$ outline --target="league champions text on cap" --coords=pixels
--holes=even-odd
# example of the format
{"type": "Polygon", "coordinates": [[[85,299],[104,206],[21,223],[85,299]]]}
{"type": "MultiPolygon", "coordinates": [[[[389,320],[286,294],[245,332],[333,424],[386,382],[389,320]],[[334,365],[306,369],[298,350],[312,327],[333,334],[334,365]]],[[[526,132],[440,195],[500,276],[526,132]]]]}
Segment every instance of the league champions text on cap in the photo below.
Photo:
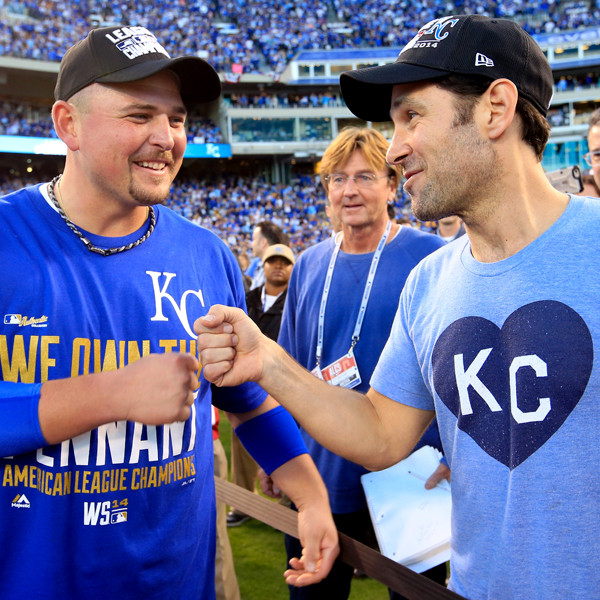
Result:
{"type": "Polygon", "coordinates": [[[144,27],[105,27],[92,30],[87,36],[68,49],[61,62],[55,90],[55,100],[68,100],[71,96],[92,83],[123,83],[136,81],[153,75],[167,68],[177,75],[183,100],[186,105],[203,104],[217,99],[221,91],[220,79],[214,68],[201,58],[194,56],[171,58],[169,54],[150,31],[144,27]]]}

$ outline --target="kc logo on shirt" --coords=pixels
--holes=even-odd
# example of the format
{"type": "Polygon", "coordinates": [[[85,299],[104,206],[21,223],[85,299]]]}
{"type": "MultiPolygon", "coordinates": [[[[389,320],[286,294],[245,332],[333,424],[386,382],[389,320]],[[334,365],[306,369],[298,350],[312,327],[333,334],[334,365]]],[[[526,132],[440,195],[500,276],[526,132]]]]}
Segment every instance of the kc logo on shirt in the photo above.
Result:
{"type": "Polygon", "coordinates": [[[511,469],[515,468],[544,445],[561,426],[577,405],[585,390],[592,370],[593,344],[589,329],[581,317],[565,304],[554,301],[539,301],[524,306],[513,312],[500,329],[491,321],[478,317],[466,317],[453,322],[437,340],[432,356],[434,387],[441,400],[458,419],[458,427],[472,438],[485,452],[511,469]]]}
{"type": "Polygon", "coordinates": [[[195,339],[195,335],[192,328],[193,324],[190,320],[187,313],[187,300],[189,296],[196,297],[202,307],[205,306],[203,295],[201,290],[186,290],[182,295],[178,303],[167,290],[171,282],[177,275],[173,273],[163,273],[151,271],[145,271],[152,279],[155,302],[155,315],[150,319],[153,321],[169,321],[168,317],[163,314],[163,301],[167,301],[173,308],[180,322],[190,337],[195,339]]]}

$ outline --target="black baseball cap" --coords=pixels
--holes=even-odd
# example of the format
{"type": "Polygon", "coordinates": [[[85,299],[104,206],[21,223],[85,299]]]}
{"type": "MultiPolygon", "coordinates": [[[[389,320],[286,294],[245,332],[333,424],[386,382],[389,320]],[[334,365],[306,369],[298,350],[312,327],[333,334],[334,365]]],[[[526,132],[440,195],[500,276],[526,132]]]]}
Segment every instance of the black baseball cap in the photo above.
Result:
{"type": "Polygon", "coordinates": [[[553,92],[553,80],[551,67],[539,46],[517,23],[504,19],[492,19],[478,15],[461,15],[444,17],[431,21],[422,27],[414,38],[403,48],[395,62],[383,66],[369,67],[342,73],[340,83],[342,95],[350,111],[359,118],[369,121],[390,121],[391,94],[393,85],[439,79],[450,74],[483,75],[491,80],[506,78],[514,83],[520,95],[530,101],[542,115],[546,116],[553,92]]]}
{"type": "Polygon", "coordinates": [[[149,30],[140,26],[99,27],[89,32],[87,36],[68,49],[61,62],[54,94],[56,100],[67,100],[77,92],[94,82],[103,83],[120,83],[137,81],[167,69],[177,74],[180,82],[180,92],[185,106],[207,103],[217,99],[221,92],[221,83],[218,75],[211,65],[199,57],[191,56],[172,58],[149,30]]]}

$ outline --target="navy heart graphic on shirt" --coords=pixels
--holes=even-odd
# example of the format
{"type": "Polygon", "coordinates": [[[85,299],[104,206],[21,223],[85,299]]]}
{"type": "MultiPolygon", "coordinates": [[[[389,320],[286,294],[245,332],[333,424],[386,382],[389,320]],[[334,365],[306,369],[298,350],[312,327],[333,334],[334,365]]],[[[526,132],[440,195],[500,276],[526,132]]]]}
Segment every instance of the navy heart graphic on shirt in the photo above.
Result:
{"type": "Polygon", "coordinates": [[[488,454],[511,469],[515,468],[540,448],[561,426],[576,406],[584,392],[591,373],[593,358],[593,342],[588,327],[578,313],[562,303],[554,301],[538,301],[519,308],[508,317],[501,329],[489,320],[478,317],[464,317],[452,323],[437,340],[432,355],[434,387],[441,400],[458,419],[458,427],[467,434],[488,454]]]}

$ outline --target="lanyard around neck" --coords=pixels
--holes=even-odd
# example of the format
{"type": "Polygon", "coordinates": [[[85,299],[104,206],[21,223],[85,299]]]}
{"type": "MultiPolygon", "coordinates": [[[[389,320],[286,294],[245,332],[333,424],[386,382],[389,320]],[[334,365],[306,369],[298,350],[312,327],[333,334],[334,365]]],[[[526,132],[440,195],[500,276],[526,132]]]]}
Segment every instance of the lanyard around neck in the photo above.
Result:
{"type": "MultiPolygon", "coordinates": [[[[358,314],[357,319],[351,341],[350,350],[353,349],[359,340],[361,330],[374,279],[380,258],[390,233],[392,222],[388,221],[386,228],[373,255],[358,314]]],[[[325,315],[325,311],[333,274],[336,262],[341,246],[343,238],[343,233],[339,233],[335,247],[330,260],[323,289],[319,312],[318,325],[318,336],[316,352],[316,366],[320,368],[323,351],[323,346],[325,315]]]]}

